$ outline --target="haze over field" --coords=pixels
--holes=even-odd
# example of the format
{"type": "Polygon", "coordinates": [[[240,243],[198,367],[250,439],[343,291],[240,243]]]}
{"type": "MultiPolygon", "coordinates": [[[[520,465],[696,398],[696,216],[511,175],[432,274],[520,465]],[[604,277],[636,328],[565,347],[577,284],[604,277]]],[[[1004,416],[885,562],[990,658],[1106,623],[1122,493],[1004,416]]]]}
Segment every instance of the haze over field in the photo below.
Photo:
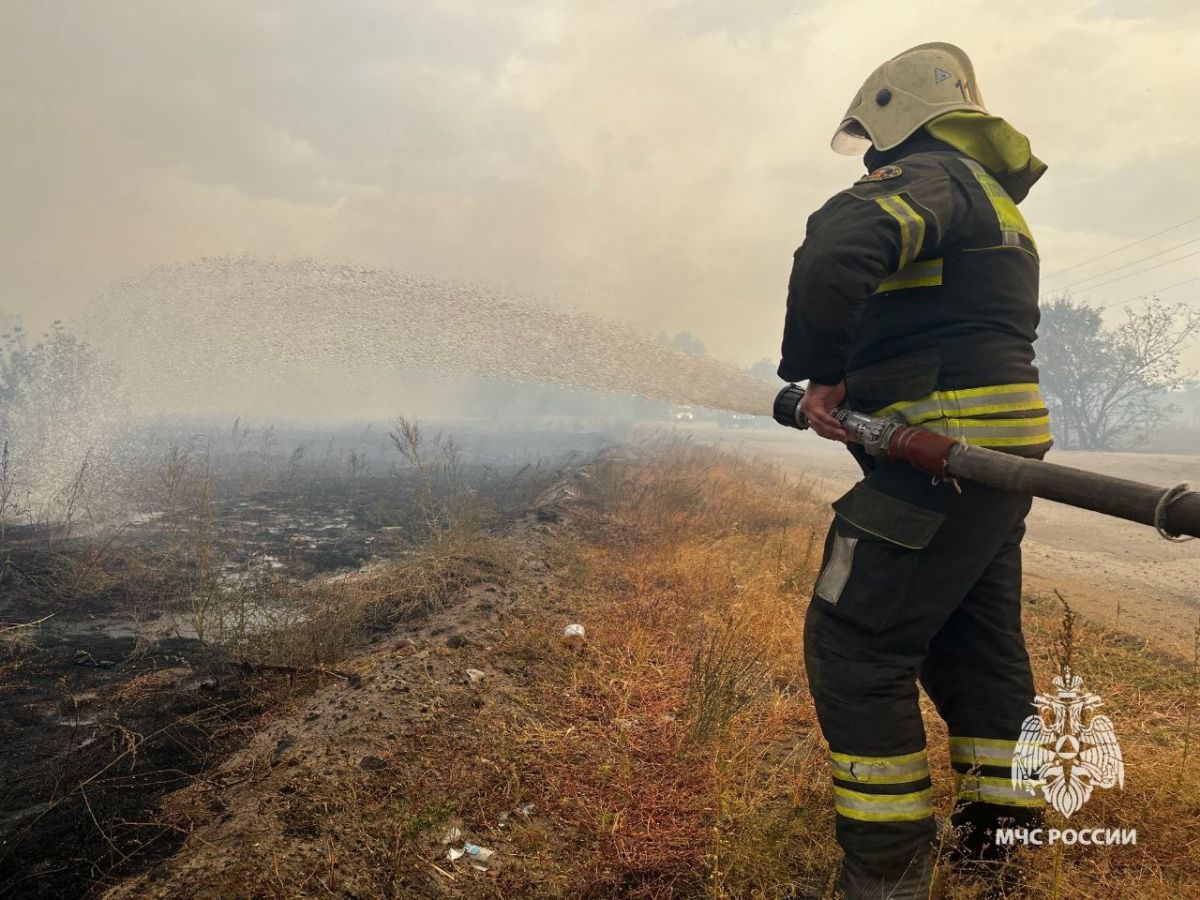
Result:
{"type": "MultiPolygon", "coordinates": [[[[0,770],[0,898],[146,900],[192,897],[824,897],[840,875],[833,810],[884,822],[951,822],[962,798],[1030,805],[1011,778],[951,778],[950,760],[995,763],[1010,725],[1022,757],[1069,775],[1103,738],[1105,777],[1126,766],[1122,790],[1097,790],[1074,842],[1021,853],[1000,868],[954,865],[956,828],[939,829],[935,863],[954,900],[1015,888],[1023,897],[1190,897],[1199,883],[1200,543],[1170,544],[1144,522],[1195,535],[1192,500],[1173,488],[1200,472],[1200,261],[1199,6],[1181,0],[960,3],[805,0],[423,0],[0,0],[0,770]],[[861,161],[832,154],[828,140],[863,78],[887,57],[926,41],[954,41],[974,56],[988,105],[1027,133],[1051,169],[1024,206],[1046,262],[1038,361],[1059,464],[1111,477],[1014,478],[1047,467],[890,430],[887,452],[938,478],[879,464],[870,487],[846,446],[770,422],[789,268],[811,212],[862,174],[861,161]],[[1103,700],[1105,718],[1033,749],[1022,656],[1014,642],[1017,595],[1038,691],[1071,671],[1103,700]],[[911,658],[992,686],[927,709],[928,782],[919,759],[917,722],[911,658]],[[1035,485],[1082,507],[1034,500],[1021,573],[1013,564],[1020,498],[996,496],[1035,485]],[[855,712],[910,710],[843,742],[841,697],[855,712]],[[1081,837],[1137,827],[1145,839],[1117,847],[1081,837]],[[1100,493],[1132,521],[1088,513],[1100,493]],[[1026,693],[1011,722],[997,684],[1026,693]],[[1126,319],[1125,302],[1160,294],[1126,319]]],[[[1023,452],[1043,420],[988,372],[980,405],[956,396],[926,426],[1023,452]]]]}
{"type": "MultiPolygon", "coordinates": [[[[528,0],[500,5],[480,2],[206,3],[162,4],[124,0],[88,4],[11,0],[0,8],[0,192],[0,309],[40,328],[55,318],[73,319],[104,286],[154,265],[222,254],[297,256],[396,269],[415,276],[473,282],[631,322],[645,332],[691,330],[718,356],[746,365],[776,352],[790,254],[802,238],[806,214],[859,174],[859,162],[831,154],[827,141],[856,87],[879,60],[931,38],[956,42],[973,54],[988,105],[1028,132],[1051,170],[1025,204],[1051,273],[1200,214],[1191,168],[1200,148],[1200,124],[1189,114],[1200,79],[1200,10],[1185,2],[916,3],[901,12],[886,2],[606,3],[528,0]]],[[[1078,281],[1200,235],[1198,222],[1046,282],[1097,302],[1114,303],[1200,275],[1200,258],[1185,247],[1109,276],[1078,281]]],[[[1164,301],[1195,298],[1197,284],[1165,292],[1164,301]]]]}

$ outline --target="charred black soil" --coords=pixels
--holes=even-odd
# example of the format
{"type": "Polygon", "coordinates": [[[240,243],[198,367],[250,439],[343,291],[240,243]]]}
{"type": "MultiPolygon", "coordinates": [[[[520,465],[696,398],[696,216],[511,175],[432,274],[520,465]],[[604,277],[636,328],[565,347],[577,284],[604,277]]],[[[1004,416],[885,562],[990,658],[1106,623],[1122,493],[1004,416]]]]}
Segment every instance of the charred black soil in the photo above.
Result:
{"type": "Polygon", "coordinates": [[[93,896],[173,854],[187,836],[187,829],[159,815],[163,796],[197,783],[275,717],[322,685],[352,685],[336,667],[340,660],[389,634],[395,621],[420,619],[442,594],[493,578],[487,563],[448,551],[437,573],[375,593],[367,605],[353,583],[380,567],[402,568],[451,531],[484,536],[502,531],[561,470],[543,465],[464,465],[452,448],[417,466],[373,476],[363,471],[321,471],[294,456],[258,472],[229,474],[187,461],[142,474],[146,489],[121,524],[34,524],[10,526],[0,539],[0,762],[6,774],[0,798],[0,898],[93,896]]]}

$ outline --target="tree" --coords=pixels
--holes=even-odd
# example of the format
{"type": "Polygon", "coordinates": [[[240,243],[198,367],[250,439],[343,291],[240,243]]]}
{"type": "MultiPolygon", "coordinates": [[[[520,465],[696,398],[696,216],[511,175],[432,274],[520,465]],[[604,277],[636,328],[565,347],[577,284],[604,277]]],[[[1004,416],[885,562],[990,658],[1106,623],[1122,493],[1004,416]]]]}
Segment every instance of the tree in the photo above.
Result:
{"type": "Polygon", "coordinates": [[[48,333],[39,341],[31,345],[27,335],[19,326],[0,337],[0,432],[7,434],[14,428],[14,419],[23,413],[37,413],[43,417],[54,415],[69,420],[88,414],[87,402],[97,393],[112,394],[116,378],[92,348],[69,333],[61,323],[55,322],[48,333]]]}
{"type": "Polygon", "coordinates": [[[1112,450],[1144,443],[1148,429],[1174,411],[1163,399],[1165,392],[1181,389],[1189,377],[1180,367],[1180,351],[1200,332],[1200,314],[1185,305],[1163,306],[1153,297],[1140,309],[1126,308],[1127,319],[1114,329],[1104,329],[1100,309],[1063,295],[1043,306],[1038,346],[1042,385],[1051,413],[1054,435],[1060,446],[1083,449],[1112,450]]]}
{"type": "Polygon", "coordinates": [[[0,488],[10,499],[16,491],[41,503],[52,502],[56,495],[75,486],[90,463],[93,449],[107,440],[124,410],[116,372],[88,345],[72,335],[57,322],[37,343],[18,327],[0,338],[0,452],[3,458],[0,488]]]}
{"type": "Polygon", "coordinates": [[[690,355],[701,356],[706,355],[706,346],[701,340],[687,331],[676,333],[669,341],[669,345],[674,349],[690,355]]]}
{"type": "Polygon", "coordinates": [[[769,382],[778,383],[781,381],[777,373],[778,363],[769,359],[763,359],[751,366],[749,370],[750,374],[769,382]]]}

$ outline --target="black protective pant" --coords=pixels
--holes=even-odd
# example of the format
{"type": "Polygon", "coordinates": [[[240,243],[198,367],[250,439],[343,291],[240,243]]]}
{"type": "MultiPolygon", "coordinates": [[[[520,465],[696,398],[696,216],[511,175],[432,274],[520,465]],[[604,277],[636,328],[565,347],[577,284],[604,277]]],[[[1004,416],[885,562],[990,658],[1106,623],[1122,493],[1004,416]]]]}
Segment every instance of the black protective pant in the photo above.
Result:
{"type": "Polygon", "coordinates": [[[985,854],[997,824],[1026,825],[1039,814],[1040,800],[1010,786],[1011,757],[1025,717],[1031,713],[1034,687],[1020,622],[1022,536],[1030,499],[975,484],[938,482],[904,464],[881,461],[870,467],[866,478],[833,505],[837,513],[826,542],[823,566],[805,622],[805,652],[809,683],[823,732],[830,746],[839,844],[856,869],[886,874],[900,872],[935,840],[924,729],[918,703],[919,680],[949,726],[958,800],[953,822],[964,827],[967,848],[985,854]]]}

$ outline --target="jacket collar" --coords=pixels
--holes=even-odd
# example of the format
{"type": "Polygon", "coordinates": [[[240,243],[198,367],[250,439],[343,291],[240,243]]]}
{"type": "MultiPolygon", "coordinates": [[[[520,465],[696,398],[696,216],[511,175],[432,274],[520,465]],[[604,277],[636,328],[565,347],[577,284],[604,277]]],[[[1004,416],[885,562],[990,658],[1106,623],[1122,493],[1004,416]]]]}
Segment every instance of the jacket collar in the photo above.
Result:
{"type": "Polygon", "coordinates": [[[872,147],[865,153],[864,162],[870,172],[919,152],[944,151],[956,152],[976,160],[996,178],[1015,202],[1020,203],[1027,195],[1031,187],[1046,171],[1047,165],[1033,155],[1027,138],[1001,118],[976,112],[958,111],[945,114],[929,123],[895,148],[881,152],[872,147]]]}

